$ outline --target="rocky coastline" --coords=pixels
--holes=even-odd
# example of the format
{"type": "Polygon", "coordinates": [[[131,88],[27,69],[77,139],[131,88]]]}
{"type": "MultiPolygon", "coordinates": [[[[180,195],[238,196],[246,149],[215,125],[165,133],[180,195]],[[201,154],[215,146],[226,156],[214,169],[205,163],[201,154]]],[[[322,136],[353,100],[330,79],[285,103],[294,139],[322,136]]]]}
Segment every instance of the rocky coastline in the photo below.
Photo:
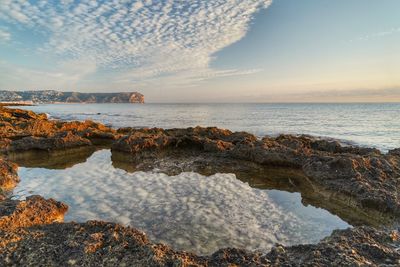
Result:
{"type": "MultiPolygon", "coordinates": [[[[67,122],[47,119],[46,115],[23,110],[0,107],[0,266],[114,266],[118,264],[122,266],[377,266],[398,266],[400,262],[400,242],[396,226],[400,217],[400,148],[384,154],[376,149],[344,146],[337,141],[305,136],[284,135],[260,139],[251,134],[214,128],[162,129],[141,129],[129,128],[113,129],[92,121],[80,121],[67,122]],[[31,154],[42,153],[67,157],[74,153],[89,153],[100,147],[110,147],[116,164],[128,166],[134,170],[144,170],[156,167],[166,172],[178,172],[190,169],[206,172],[217,172],[224,168],[231,168],[239,173],[260,170],[265,166],[288,168],[297,174],[292,182],[302,194],[307,195],[309,202],[335,213],[351,223],[355,228],[335,231],[318,244],[287,247],[278,244],[270,251],[254,252],[233,248],[220,250],[209,256],[201,256],[181,251],[176,251],[166,245],[150,243],[145,234],[133,228],[105,222],[91,221],[85,223],[61,222],[68,209],[67,205],[56,200],[32,196],[23,201],[9,200],[9,193],[19,181],[16,165],[31,154]],[[172,158],[182,163],[178,170],[165,165],[161,159],[166,157],[172,158]],[[196,159],[188,164],[184,163],[189,159],[196,159]]],[[[52,156],[54,161],[47,163],[57,167],[64,162],[52,156]]]]}
{"type": "Polygon", "coordinates": [[[141,93],[135,92],[106,93],[91,93],[69,92],[62,92],[53,90],[49,90],[19,91],[8,91],[4,90],[0,92],[0,104],[3,103],[31,104],[44,103],[50,104],[55,103],[144,103],[144,97],[141,93]]]}

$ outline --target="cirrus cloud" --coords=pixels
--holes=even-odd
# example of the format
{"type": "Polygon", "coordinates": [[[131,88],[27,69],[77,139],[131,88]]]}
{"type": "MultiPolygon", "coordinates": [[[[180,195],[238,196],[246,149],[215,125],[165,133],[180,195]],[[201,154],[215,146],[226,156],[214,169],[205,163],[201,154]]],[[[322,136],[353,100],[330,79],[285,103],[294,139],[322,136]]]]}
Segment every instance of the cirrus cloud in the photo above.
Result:
{"type": "Polygon", "coordinates": [[[11,34],[8,32],[0,28],[0,41],[10,41],[11,39],[11,34]]]}
{"type": "MultiPolygon", "coordinates": [[[[167,76],[176,77],[176,84],[199,81],[210,78],[231,75],[241,75],[254,72],[254,70],[240,70],[236,69],[222,70],[211,69],[210,64],[215,53],[243,38],[255,13],[269,5],[272,0],[194,0],[190,1],[178,0],[113,0],[109,1],[93,0],[61,0],[56,5],[54,1],[21,1],[1,0],[0,11],[0,20],[18,27],[35,31],[47,36],[46,40],[40,45],[39,52],[52,55],[60,61],[80,60],[84,59],[102,70],[111,70],[116,73],[113,77],[112,82],[141,83],[163,79],[167,76]]],[[[0,38],[9,39],[6,32],[0,32],[0,38]]],[[[173,83],[173,79],[168,80],[173,83]]]]}

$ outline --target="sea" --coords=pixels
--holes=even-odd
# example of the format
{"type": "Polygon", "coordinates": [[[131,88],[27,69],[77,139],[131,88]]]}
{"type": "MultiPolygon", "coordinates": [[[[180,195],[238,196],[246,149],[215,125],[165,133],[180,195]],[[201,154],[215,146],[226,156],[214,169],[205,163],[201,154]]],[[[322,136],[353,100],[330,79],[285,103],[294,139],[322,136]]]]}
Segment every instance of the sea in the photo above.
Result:
{"type": "Polygon", "coordinates": [[[305,104],[71,104],[39,105],[25,108],[49,114],[51,118],[66,120],[92,120],[104,123],[113,127],[147,127],[176,128],[200,126],[214,126],[229,129],[233,131],[244,131],[254,134],[259,137],[283,134],[305,134],[319,137],[339,139],[344,143],[368,147],[374,147],[386,152],[391,149],[400,147],[400,103],[326,104],[305,104]]]}

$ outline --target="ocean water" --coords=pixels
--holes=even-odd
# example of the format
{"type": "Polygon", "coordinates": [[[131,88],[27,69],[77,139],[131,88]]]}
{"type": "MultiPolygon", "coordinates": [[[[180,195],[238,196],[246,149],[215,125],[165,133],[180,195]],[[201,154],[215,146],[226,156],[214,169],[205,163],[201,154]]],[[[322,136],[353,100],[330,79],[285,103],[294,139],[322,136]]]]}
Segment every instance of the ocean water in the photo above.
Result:
{"type": "Polygon", "coordinates": [[[400,147],[400,104],[385,103],[383,104],[146,104],[142,105],[134,104],[72,104],[42,105],[24,108],[47,113],[52,117],[67,120],[79,120],[92,119],[116,127],[130,126],[135,127],[155,127],[168,128],[202,126],[215,126],[236,131],[246,131],[259,136],[283,134],[303,134],[340,139],[344,142],[362,146],[375,147],[384,151],[395,148],[400,147]]]}
{"type": "Polygon", "coordinates": [[[153,242],[162,242],[170,245],[175,249],[189,251],[205,255],[210,254],[221,248],[234,247],[267,252],[274,244],[293,245],[307,243],[315,243],[327,236],[335,229],[342,229],[350,227],[345,221],[323,209],[309,205],[303,206],[301,194],[288,192],[278,189],[260,189],[251,187],[248,182],[239,180],[234,173],[217,173],[208,177],[192,171],[170,176],[156,171],[148,172],[128,172],[113,165],[110,150],[96,151],[85,161],[66,168],[52,169],[29,167],[19,167],[21,181],[14,191],[14,197],[20,199],[33,194],[37,194],[62,201],[70,206],[64,221],[106,220],[132,226],[145,232],[153,242]]]}

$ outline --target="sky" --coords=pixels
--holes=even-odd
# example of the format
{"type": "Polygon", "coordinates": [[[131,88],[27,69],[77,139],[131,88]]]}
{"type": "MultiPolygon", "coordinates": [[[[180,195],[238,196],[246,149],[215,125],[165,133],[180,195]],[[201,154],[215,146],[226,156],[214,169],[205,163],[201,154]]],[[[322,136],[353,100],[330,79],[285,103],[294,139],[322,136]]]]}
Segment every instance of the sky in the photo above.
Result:
{"type": "Polygon", "coordinates": [[[63,91],[98,92],[138,91],[144,94],[147,102],[373,102],[400,101],[400,0],[390,0],[207,0],[48,0],[0,0],[0,90],[28,90],[51,89],[63,91]]]}

